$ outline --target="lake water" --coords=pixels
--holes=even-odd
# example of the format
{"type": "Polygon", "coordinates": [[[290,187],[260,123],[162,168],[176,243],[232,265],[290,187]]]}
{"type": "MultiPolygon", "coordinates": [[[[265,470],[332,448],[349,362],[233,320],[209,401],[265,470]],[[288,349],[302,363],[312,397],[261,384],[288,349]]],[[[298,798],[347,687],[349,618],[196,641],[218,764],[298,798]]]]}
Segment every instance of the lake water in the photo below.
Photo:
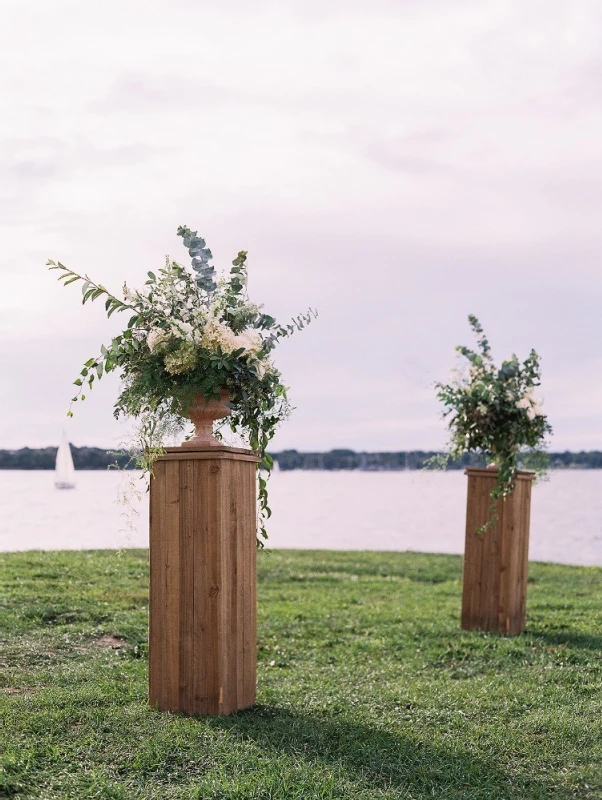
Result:
{"type": "MultiPolygon", "coordinates": [[[[274,473],[269,484],[273,516],[268,526],[270,548],[359,549],[459,553],[463,551],[466,502],[466,478],[462,472],[344,472],[295,471],[274,473]]],[[[51,471],[0,471],[0,551],[39,549],[80,549],[148,547],[148,495],[126,507],[115,503],[126,474],[112,471],[78,471],[76,490],[55,490],[51,471]]],[[[548,480],[533,489],[530,560],[602,565],[602,470],[565,471],[553,472],[548,480]]]]}

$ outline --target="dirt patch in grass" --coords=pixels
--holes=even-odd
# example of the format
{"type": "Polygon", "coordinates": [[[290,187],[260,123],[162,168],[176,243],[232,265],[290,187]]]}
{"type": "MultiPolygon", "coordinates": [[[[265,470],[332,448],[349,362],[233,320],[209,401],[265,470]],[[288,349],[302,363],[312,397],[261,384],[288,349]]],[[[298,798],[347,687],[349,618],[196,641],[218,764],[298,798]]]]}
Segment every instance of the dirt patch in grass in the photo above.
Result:
{"type": "Polygon", "coordinates": [[[98,647],[115,650],[127,647],[127,642],[119,638],[106,634],[102,636],[93,640],[92,644],[98,647]]]}

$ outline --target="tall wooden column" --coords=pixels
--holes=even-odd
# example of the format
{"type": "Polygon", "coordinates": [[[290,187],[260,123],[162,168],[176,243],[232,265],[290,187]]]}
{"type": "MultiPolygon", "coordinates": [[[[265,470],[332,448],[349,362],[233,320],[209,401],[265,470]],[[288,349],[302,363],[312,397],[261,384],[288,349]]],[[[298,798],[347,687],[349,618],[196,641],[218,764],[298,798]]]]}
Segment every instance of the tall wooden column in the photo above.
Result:
{"type": "Polygon", "coordinates": [[[497,479],[497,470],[469,468],[464,472],[468,477],[468,486],[461,625],[466,630],[478,629],[509,634],[523,633],[525,623],[531,490],[534,472],[522,472],[518,474],[514,491],[505,499],[497,500],[495,507],[495,521],[482,533],[477,532],[491,517],[492,500],[490,495],[497,479]]]}
{"type": "Polygon", "coordinates": [[[204,449],[171,448],[154,463],[150,489],[150,578],[149,703],[160,710],[177,711],[198,715],[225,714],[254,705],[256,689],[256,467],[258,460],[251,451],[212,446],[204,449]]]}

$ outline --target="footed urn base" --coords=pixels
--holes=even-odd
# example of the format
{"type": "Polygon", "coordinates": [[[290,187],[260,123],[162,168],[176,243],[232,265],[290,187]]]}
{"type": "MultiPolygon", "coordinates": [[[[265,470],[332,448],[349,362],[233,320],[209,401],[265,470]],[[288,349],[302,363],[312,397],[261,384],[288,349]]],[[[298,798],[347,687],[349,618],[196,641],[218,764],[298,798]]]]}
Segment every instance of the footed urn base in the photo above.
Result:
{"type": "Polygon", "coordinates": [[[222,447],[223,443],[214,436],[212,430],[214,421],[226,417],[231,413],[231,409],[226,405],[230,399],[229,394],[223,389],[219,400],[212,398],[206,399],[201,393],[197,396],[195,405],[188,408],[185,415],[189,417],[195,426],[195,433],[192,438],[182,443],[181,447],[185,449],[204,449],[217,446],[222,447]]]}

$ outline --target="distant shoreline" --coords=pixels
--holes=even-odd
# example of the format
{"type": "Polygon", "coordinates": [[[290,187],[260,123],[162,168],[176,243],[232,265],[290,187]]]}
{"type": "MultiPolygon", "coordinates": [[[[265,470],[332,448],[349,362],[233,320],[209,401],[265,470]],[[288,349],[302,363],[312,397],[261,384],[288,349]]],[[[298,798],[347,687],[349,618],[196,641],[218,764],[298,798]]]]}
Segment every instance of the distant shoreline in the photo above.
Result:
{"type": "MultiPolygon", "coordinates": [[[[348,449],[337,449],[325,452],[300,452],[296,450],[288,450],[270,453],[281,471],[303,470],[394,471],[422,470],[430,459],[441,454],[434,451],[358,452],[348,449]]],[[[0,450],[0,470],[54,470],[57,447],[43,448],[23,448],[16,450],[0,450]]],[[[125,451],[114,452],[92,447],[76,447],[70,445],[75,468],[81,470],[104,470],[113,464],[122,468],[135,468],[135,464],[130,464],[130,454],[125,451]]],[[[602,469],[602,450],[574,452],[550,452],[550,469],[602,469]]],[[[460,470],[468,466],[484,466],[483,460],[475,456],[465,456],[448,464],[448,469],[460,470]]]]}

